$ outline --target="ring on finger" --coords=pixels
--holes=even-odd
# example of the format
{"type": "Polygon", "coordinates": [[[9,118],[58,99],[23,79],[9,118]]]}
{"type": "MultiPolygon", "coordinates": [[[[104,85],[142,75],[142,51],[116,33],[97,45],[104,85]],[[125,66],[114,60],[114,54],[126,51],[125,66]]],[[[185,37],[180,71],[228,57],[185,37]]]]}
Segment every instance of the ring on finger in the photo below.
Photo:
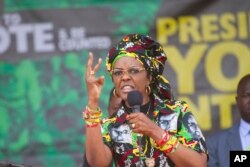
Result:
{"type": "Polygon", "coordinates": [[[90,75],[94,75],[95,73],[92,69],[90,72],[90,75]]]}
{"type": "Polygon", "coordinates": [[[135,123],[132,123],[131,126],[133,130],[135,127],[135,123]]]}

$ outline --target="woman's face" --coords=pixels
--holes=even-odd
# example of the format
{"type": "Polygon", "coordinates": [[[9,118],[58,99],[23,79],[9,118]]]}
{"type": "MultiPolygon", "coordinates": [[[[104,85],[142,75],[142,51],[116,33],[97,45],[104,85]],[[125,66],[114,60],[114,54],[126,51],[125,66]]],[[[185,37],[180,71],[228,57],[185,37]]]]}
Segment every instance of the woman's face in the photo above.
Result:
{"type": "Polygon", "coordinates": [[[144,104],[149,101],[149,97],[147,93],[146,92],[146,88],[150,83],[151,78],[149,78],[146,71],[143,66],[143,64],[139,61],[132,57],[120,57],[115,63],[113,67],[112,74],[112,78],[115,85],[115,87],[116,91],[123,100],[127,101],[127,93],[133,90],[138,90],[143,96],[143,104],[144,104]]]}

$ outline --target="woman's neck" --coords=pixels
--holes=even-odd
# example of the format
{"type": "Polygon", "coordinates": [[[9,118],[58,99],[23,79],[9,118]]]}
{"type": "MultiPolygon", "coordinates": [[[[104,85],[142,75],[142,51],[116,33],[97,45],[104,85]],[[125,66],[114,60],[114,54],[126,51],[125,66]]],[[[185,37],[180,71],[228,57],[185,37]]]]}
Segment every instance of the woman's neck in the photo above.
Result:
{"type": "MultiPolygon", "coordinates": [[[[152,104],[154,103],[150,101],[153,101],[153,98],[149,97],[148,97],[146,101],[145,99],[145,102],[141,105],[140,106],[141,112],[145,112],[146,115],[150,109],[151,108],[154,106],[150,104],[152,103],[152,104]]],[[[126,112],[127,111],[129,113],[133,112],[132,109],[132,107],[128,105],[129,104],[125,101],[122,101],[122,105],[124,106],[126,112]]]]}
{"type": "MultiPolygon", "coordinates": [[[[150,99],[150,96],[145,96],[147,97],[143,97],[143,100],[141,106],[145,105],[145,104],[149,103],[150,99]]],[[[126,106],[130,108],[133,107],[128,104],[128,100],[127,100],[125,101],[124,101],[126,106]]]]}

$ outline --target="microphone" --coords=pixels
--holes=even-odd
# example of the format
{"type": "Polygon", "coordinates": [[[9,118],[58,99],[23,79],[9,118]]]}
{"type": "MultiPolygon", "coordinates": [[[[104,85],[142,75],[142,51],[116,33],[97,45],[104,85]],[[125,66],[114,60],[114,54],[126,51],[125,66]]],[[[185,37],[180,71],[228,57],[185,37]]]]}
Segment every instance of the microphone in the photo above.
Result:
{"type": "MultiPolygon", "coordinates": [[[[135,90],[134,91],[130,91],[127,96],[128,104],[132,107],[132,111],[135,112],[133,113],[140,112],[140,107],[142,103],[143,99],[143,97],[141,93],[139,91],[135,90]]],[[[140,134],[138,134],[138,138],[139,152],[140,158],[142,154],[142,143],[141,145],[142,141],[141,142],[142,138],[142,135],[140,134]]]]}
{"type": "Polygon", "coordinates": [[[130,91],[127,96],[128,102],[128,104],[132,107],[132,111],[135,112],[140,112],[140,107],[142,103],[143,99],[143,97],[141,93],[139,91],[135,90],[134,91],[130,91]]]}

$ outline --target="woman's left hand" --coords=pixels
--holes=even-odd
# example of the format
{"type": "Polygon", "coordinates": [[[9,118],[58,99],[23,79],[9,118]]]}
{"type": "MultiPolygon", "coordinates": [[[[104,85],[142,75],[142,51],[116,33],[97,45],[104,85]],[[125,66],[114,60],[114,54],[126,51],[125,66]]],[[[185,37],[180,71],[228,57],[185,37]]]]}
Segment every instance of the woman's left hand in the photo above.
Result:
{"type": "Polygon", "coordinates": [[[143,113],[142,112],[138,112],[136,113],[132,113],[127,116],[127,119],[129,123],[131,128],[132,128],[133,132],[142,134],[148,136],[152,137],[151,136],[154,130],[155,131],[160,129],[162,129],[158,126],[152,121],[143,113]]]}

